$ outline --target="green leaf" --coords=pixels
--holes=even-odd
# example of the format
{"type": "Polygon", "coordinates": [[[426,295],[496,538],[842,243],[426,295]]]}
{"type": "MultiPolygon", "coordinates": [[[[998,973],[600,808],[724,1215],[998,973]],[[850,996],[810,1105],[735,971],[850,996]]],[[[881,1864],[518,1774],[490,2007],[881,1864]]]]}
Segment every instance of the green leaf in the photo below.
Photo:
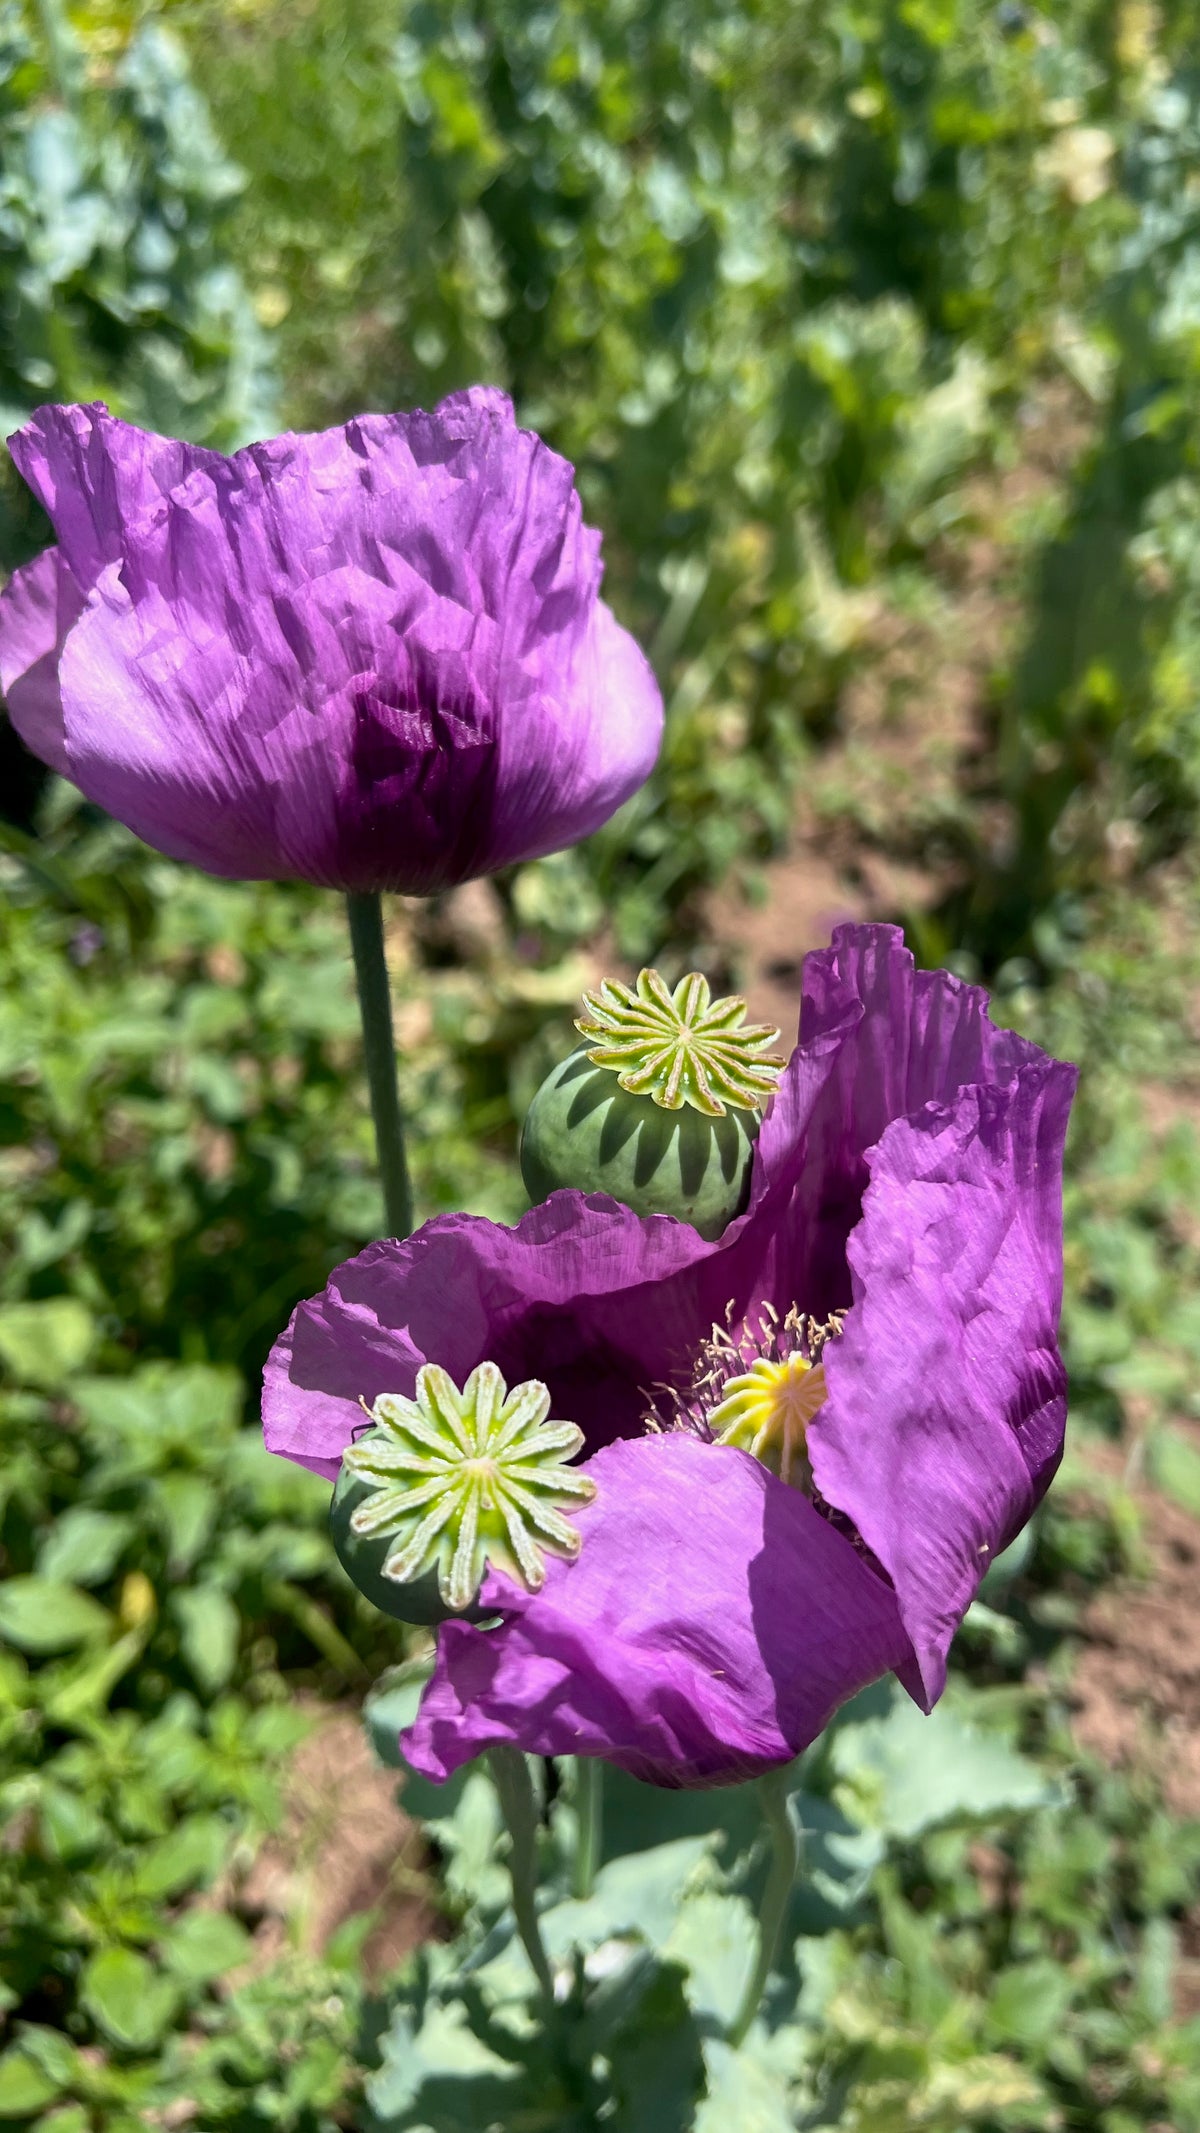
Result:
{"type": "Polygon", "coordinates": [[[0,2119],[24,2118],[39,2110],[60,2092],[59,2084],[18,2047],[7,2051],[0,2058],[0,2119]]]}
{"type": "Polygon", "coordinates": [[[446,1890],[454,1901],[490,1910],[497,1909],[507,1900],[508,1874],[496,1851],[501,1828],[500,1813],[495,1790],[489,1778],[477,1768],[467,1771],[452,1814],[428,1820],[446,1856],[445,1875],[446,1890]]]}
{"type": "Polygon", "coordinates": [[[1073,1980],[1063,1966],[1046,1957],[998,1971],[993,1983],[986,2021],[990,2039],[1001,2043],[1018,2045],[1024,2053],[1044,2048],[1055,2035],[1077,1991],[1073,1980]]]}
{"type": "MultiPolygon", "coordinates": [[[[465,2021],[460,2006],[429,2003],[420,2024],[410,2009],[398,2008],[382,2040],[380,2068],[366,2083],[372,2123],[381,2129],[437,2127],[437,2133],[480,2133],[480,2128],[514,2123],[512,2107],[519,2083],[519,2070],[475,2037],[465,2021]]],[[[540,2119],[531,2116],[529,2123],[538,2127],[540,2119]]],[[[553,2120],[544,2120],[548,2133],[553,2120]]]]}
{"type": "Polygon", "coordinates": [[[72,1585],[32,1575],[12,1578],[0,1585],[0,1635],[19,1649],[37,1655],[65,1651],[111,1632],[113,1618],[98,1602],[72,1585]]]}
{"type": "Polygon", "coordinates": [[[1155,1431],[1150,1441],[1149,1465],[1152,1477],[1158,1486],[1171,1495],[1189,1512],[1200,1518],[1200,1449],[1177,1429],[1165,1426],[1155,1431]]]}
{"type": "Polygon", "coordinates": [[[187,1912],[167,1930],[160,1941],[165,1966],[184,1983],[203,1984],[236,1969],[248,1960],[253,1946],[250,1936],[237,1920],[225,1912],[195,1909],[187,1912]]]}
{"type": "Polygon", "coordinates": [[[152,1501],[164,1530],[172,1566],[177,1569],[189,1568],[200,1553],[215,1523],[219,1505],[217,1489],[206,1476],[187,1473],[169,1473],[156,1482],[152,1501]]]}
{"type": "Polygon", "coordinates": [[[19,1384],[48,1388],[61,1387],[84,1365],[95,1340],[95,1326],[91,1313],[75,1298],[61,1297],[40,1302],[0,1305],[0,1359],[19,1384]]]}
{"type": "Polygon", "coordinates": [[[926,1717],[897,1687],[887,1716],[842,1725],[832,1735],[830,1750],[841,1801],[867,1825],[906,1840],[949,1820],[982,1820],[1048,1805],[1058,1797],[1056,1787],[1036,1766],[994,1734],[979,1729],[942,1702],[926,1717]]]}
{"type": "Polygon", "coordinates": [[[592,1895],[588,1899],[564,1901],[542,1912],[543,1934],[551,1957],[566,1956],[575,1947],[589,1948],[615,1936],[628,1935],[661,1950],[673,1930],[685,1888],[712,1851],[711,1838],[686,1837],[607,1862],[598,1873],[592,1895]]]}
{"type": "Polygon", "coordinates": [[[226,1593],[216,1585],[203,1585],[189,1590],[180,1590],[173,1596],[173,1606],[181,1624],[183,1654],[200,1686],[210,1693],[224,1686],[231,1677],[236,1661],[240,1624],[238,1611],[226,1593]]]}
{"type": "Polygon", "coordinates": [[[688,2133],[694,2125],[694,2106],[702,2088],[704,2072],[700,2041],[686,2000],[683,1969],[675,1964],[656,1963],[648,1967],[646,1985],[633,2011],[608,2043],[607,2050],[617,2107],[611,2123],[623,2133],[688,2133]]]}
{"type": "Polygon", "coordinates": [[[84,1505],[68,1509],[58,1520],[39,1551],[38,1566],[41,1575],[52,1580],[63,1580],[83,1586],[101,1583],[109,1577],[134,1529],[132,1518],[84,1505]]]}
{"type": "MultiPolygon", "coordinates": [[[[49,2113],[39,2120],[37,2133],[92,2133],[92,2117],[86,2106],[77,2104],[67,2104],[49,2113]]],[[[119,2133],[119,2129],[110,2121],[110,2133],[119,2133]]]]}
{"type": "Polygon", "coordinates": [[[363,1719],[372,1748],[378,1760],[388,1768],[403,1770],[406,1766],[398,1745],[399,1735],[414,1721],[423,1690],[433,1671],[433,1658],[422,1658],[386,1671],[369,1691],[363,1705],[363,1719]]]}
{"type": "Polygon", "coordinates": [[[50,1856],[66,1862],[79,1859],[99,1850],[109,1835],[108,1825],[90,1802],[75,1791],[49,1780],[43,1785],[39,1803],[39,1814],[43,1844],[50,1856]]]}
{"type": "Polygon", "coordinates": [[[709,2038],[703,2047],[708,2089],[695,2117],[695,2133],[730,2133],[735,2126],[738,2133],[793,2133],[797,2121],[789,2100],[786,2083],[776,2068],[767,2063],[751,2039],[737,2051],[719,2038],[709,2038]]]}
{"type": "Polygon", "coordinates": [[[160,1840],[142,1849],[133,1877],[133,1887],[138,1895],[154,1900],[176,1896],[193,1886],[209,1884],[219,1870],[227,1851],[230,1834],[229,1825],[219,1816],[193,1813],[160,1840]]]}
{"type": "Polygon", "coordinates": [[[79,2077],[81,2070],[79,2056],[75,2046],[60,2030],[41,2024],[25,2023],[21,2025],[20,2047],[27,2057],[61,2090],[73,2084],[79,2077]]]}
{"type": "Polygon", "coordinates": [[[664,1944],[664,1954],[682,1965],[689,1975],[688,1998],[693,2009],[723,2027],[740,2003],[743,1990],[750,1975],[757,1950],[757,1930],[751,1910],[743,1898],[715,1890],[701,1890],[685,1898],[664,1944]]]}
{"type": "Polygon", "coordinates": [[[90,1958],[83,1973],[81,2002],[100,2030],[115,2043],[135,2051],[149,2051],[158,2044],[172,2020],[178,2004],[177,1986],[160,1976],[145,1957],[130,1948],[116,1947],[102,1950],[90,1958]]]}

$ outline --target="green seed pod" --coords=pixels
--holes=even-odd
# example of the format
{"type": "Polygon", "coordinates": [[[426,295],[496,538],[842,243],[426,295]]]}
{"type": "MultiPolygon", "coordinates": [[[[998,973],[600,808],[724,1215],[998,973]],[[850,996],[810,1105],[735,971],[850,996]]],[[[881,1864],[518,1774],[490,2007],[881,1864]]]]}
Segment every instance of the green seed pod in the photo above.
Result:
{"type": "MultiPolygon", "coordinates": [[[[351,1528],[351,1515],[373,1495],[370,1484],[343,1466],[335,1486],[329,1512],[329,1528],[336,1555],[353,1584],[378,1610],[399,1621],[434,1626],[456,1613],[442,1599],[436,1566],[404,1584],[384,1576],[382,1566],[393,1544],[389,1535],[361,1536],[351,1528]]],[[[479,1619],[485,1611],[468,1608],[465,1619],[479,1619]]]]}
{"type": "Polygon", "coordinates": [[[540,1380],[527,1380],[509,1390],[495,1362],[485,1360],[473,1370],[460,1390],[442,1367],[428,1363],[418,1370],[414,1395],[381,1393],[370,1411],[372,1426],[345,1450],[329,1514],[335,1552],[353,1583],[378,1610],[404,1622],[433,1625],[451,1617],[479,1622],[492,1611],[477,1604],[489,1569],[535,1593],[546,1576],[546,1552],[574,1560],[582,1538],[563,1510],[590,1504],[596,1484],[570,1464],[584,1445],[583,1433],[575,1423],[550,1419],[550,1393],[540,1380]]]}
{"type": "Polygon", "coordinates": [[[521,1144],[522,1177],[534,1203],[560,1187],[606,1192],[642,1215],[665,1213],[687,1220],[706,1240],[715,1240],[746,1205],[761,1109],[775,1087],[783,1061],[765,1050],[779,1032],[744,1025],[746,1006],[737,996],[713,1002],[704,977],[691,973],[670,992],[657,972],[643,970],[635,991],[612,980],[584,998],[588,1015],[576,1024],[587,1040],[540,1085],[526,1117],[521,1144]]]}

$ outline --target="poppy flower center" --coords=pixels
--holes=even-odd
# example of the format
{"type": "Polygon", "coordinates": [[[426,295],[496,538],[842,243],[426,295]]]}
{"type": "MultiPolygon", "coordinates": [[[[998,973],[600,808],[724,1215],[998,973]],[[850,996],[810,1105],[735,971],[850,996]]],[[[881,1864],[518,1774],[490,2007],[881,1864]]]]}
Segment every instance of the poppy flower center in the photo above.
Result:
{"type": "Polygon", "coordinates": [[[724,1117],[728,1108],[761,1111],[774,1091],[785,1060],[769,1050],[780,1034],[777,1029],[746,1023],[746,1002],[736,994],[713,1000],[708,982],[699,972],[688,973],[671,992],[657,970],[643,968],[633,988],[607,978],[596,991],[583,994],[586,1013],[575,1025],[583,1036],[596,1040],[586,1054],[592,1064],[616,1071],[619,1086],[631,1094],[647,1096],[661,1108],[674,1111],[688,1105],[711,1119],[724,1117]]]}
{"type": "Polygon", "coordinates": [[[688,1390],[665,1389],[666,1412],[657,1400],[645,1420],[650,1431],[685,1430],[709,1442],[748,1451],[786,1484],[811,1494],[811,1472],[806,1454],[807,1428],[828,1395],[822,1354],[827,1343],[841,1332],[842,1319],[839,1313],[820,1323],[791,1306],[784,1318],[767,1302],[736,1322],[733,1304],[728,1305],[724,1324],[715,1324],[696,1356],[688,1390]]]}
{"type": "Polygon", "coordinates": [[[496,1364],[486,1360],[473,1371],[460,1391],[442,1367],[428,1364],[418,1372],[414,1397],[383,1393],[368,1411],[373,1427],[344,1451],[342,1468],[368,1488],[349,1521],[359,1538],[395,1538],[381,1566],[383,1577],[407,1585],[436,1567],[443,1602],[457,1612],[471,1605],[490,1566],[536,1593],[546,1579],[545,1550],[574,1560],[582,1538],[558,1507],[565,1502],[585,1506],[596,1494],[595,1482],[566,1464],[583,1447],[583,1433],[574,1423],[549,1420],[550,1394],[541,1380],[526,1381],[509,1390],[496,1364]]]}
{"type": "Polygon", "coordinates": [[[749,1370],[727,1381],[722,1398],[707,1418],[716,1443],[737,1445],[768,1466],[786,1483],[792,1483],[793,1474],[804,1457],[807,1426],[826,1398],[825,1367],[795,1350],[778,1361],[759,1356],[749,1370]]]}

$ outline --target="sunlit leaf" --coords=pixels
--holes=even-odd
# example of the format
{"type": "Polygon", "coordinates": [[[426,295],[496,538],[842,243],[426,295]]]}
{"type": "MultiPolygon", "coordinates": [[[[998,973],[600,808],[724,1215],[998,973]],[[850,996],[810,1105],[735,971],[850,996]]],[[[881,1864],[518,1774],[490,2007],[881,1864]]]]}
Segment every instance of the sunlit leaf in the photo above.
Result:
{"type": "Polygon", "coordinates": [[[65,1651],[104,1635],[111,1629],[112,1619],[107,1610],[87,1594],[71,1584],[39,1576],[12,1577],[0,1583],[0,1636],[25,1651],[38,1655],[65,1651]]]}

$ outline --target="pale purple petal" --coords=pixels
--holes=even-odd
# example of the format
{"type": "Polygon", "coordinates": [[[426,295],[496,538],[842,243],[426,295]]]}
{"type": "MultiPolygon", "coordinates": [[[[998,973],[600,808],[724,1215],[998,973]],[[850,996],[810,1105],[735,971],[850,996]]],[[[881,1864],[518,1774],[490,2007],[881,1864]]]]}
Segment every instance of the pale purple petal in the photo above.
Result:
{"type": "Polygon", "coordinates": [[[18,470],[53,522],[65,564],[83,592],[89,590],[105,567],[130,552],[139,531],[161,508],[165,498],[197,467],[219,465],[222,455],[141,430],[112,416],[102,402],[83,405],[44,405],[7,441],[18,470]]]}
{"type": "MultiPolygon", "coordinates": [[[[263,1415],[267,1446],[333,1478],[363,1411],[383,1391],[411,1393],[420,1364],[436,1360],[460,1385],[481,1360],[495,1360],[510,1384],[541,1377],[550,1387],[556,1415],[579,1423],[597,1444],[639,1427],[646,1408],[648,1322],[638,1292],[657,1277],[696,1264],[709,1249],[694,1230],[665,1216],[642,1218],[607,1198],[563,1192],[533,1210],[513,1229],[459,1214],[436,1218],[403,1243],[379,1242],[334,1271],[323,1294],[299,1306],[266,1366],[263,1415]]],[[[672,1299],[655,1292],[656,1328],[685,1353],[701,1325],[694,1301],[680,1282],[673,1304],[681,1323],[671,1327],[672,1299]]]]}
{"type": "Polygon", "coordinates": [[[598,1492],[593,1504],[573,1514],[584,1543],[576,1564],[550,1558],[543,1592],[531,1597],[493,1573],[484,1588],[483,1601],[516,1610],[491,1632],[451,1623],[440,1632],[437,1668],[402,1750],[414,1767],[438,1781],[492,1743],[507,1741],[535,1753],[599,1755],[656,1784],[710,1785],[736,1782],[789,1759],[817,1736],[841,1702],[903,1660],[908,1648],[890,1589],[803,1496],[779,1482],[746,1454],[676,1435],[614,1444],[587,1463],[598,1492]]]}
{"type": "Polygon", "coordinates": [[[887,1126],[869,1159],[871,1180],[849,1250],[854,1302],[843,1335],[825,1352],[829,1398],[809,1428],[809,1449],[817,1488],[851,1522],[893,1580],[930,1704],[942,1691],[948,1645],[989,1564],[1027,1519],[1058,1465],[1066,1410],[1066,1381],[1056,1342],[1061,1292],[1061,1163],[1074,1071],[1042,1057],[1006,1088],[980,1087],[887,1126]]]}
{"type": "Polygon", "coordinates": [[[58,664],[66,634],[81,610],[82,600],[55,547],[13,573],[0,594],[0,682],[13,726],[31,751],[60,775],[68,775],[58,664]]]}
{"type": "Polygon", "coordinates": [[[555,851],[599,828],[644,780],[630,778],[630,763],[645,764],[644,778],[654,759],[646,756],[646,735],[659,733],[661,716],[658,687],[644,653],[601,600],[595,603],[586,629],[557,674],[553,690],[544,682],[523,718],[500,725],[494,866],[555,851]],[[527,849],[529,823],[539,824],[537,851],[527,849]]]}
{"type": "Polygon", "coordinates": [[[836,1062],[813,1111],[807,1134],[803,1173],[784,1222],[778,1248],[796,1283],[791,1300],[820,1318],[849,1304],[846,1242],[859,1217],[868,1174],[867,1157],[892,1120],[914,1115],[928,1102],[949,1103],[960,1089],[976,1084],[1007,1084],[1023,1066],[1045,1057],[1033,1044],[990,1023],[987,993],[942,971],[919,971],[898,927],[846,925],[836,928],[830,949],[805,956],[800,1031],[802,1047],[853,1019],[853,1033],[837,1047],[836,1062]]]}
{"type": "Polygon", "coordinates": [[[303,876],[328,886],[363,889],[398,880],[415,893],[471,872],[485,847],[490,795],[488,734],[474,730],[470,662],[487,662],[494,628],[422,589],[406,603],[394,589],[345,569],[259,610],[250,590],[227,612],[224,584],[207,608],[199,570],[190,596],[169,600],[152,587],[135,603],[117,566],[104,571],[60,663],[73,775],[90,797],[173,857],[240,878],[303,876]],[[432,714],[422,710],[420,678],[436,667],[440,687],[432,714]],[[410,704],[407,711],[379,701],[376,676],[386,656],[394,702],[410,704]],[[458,713],[449,700],[455,679],[460,688],[458,713]]]}

